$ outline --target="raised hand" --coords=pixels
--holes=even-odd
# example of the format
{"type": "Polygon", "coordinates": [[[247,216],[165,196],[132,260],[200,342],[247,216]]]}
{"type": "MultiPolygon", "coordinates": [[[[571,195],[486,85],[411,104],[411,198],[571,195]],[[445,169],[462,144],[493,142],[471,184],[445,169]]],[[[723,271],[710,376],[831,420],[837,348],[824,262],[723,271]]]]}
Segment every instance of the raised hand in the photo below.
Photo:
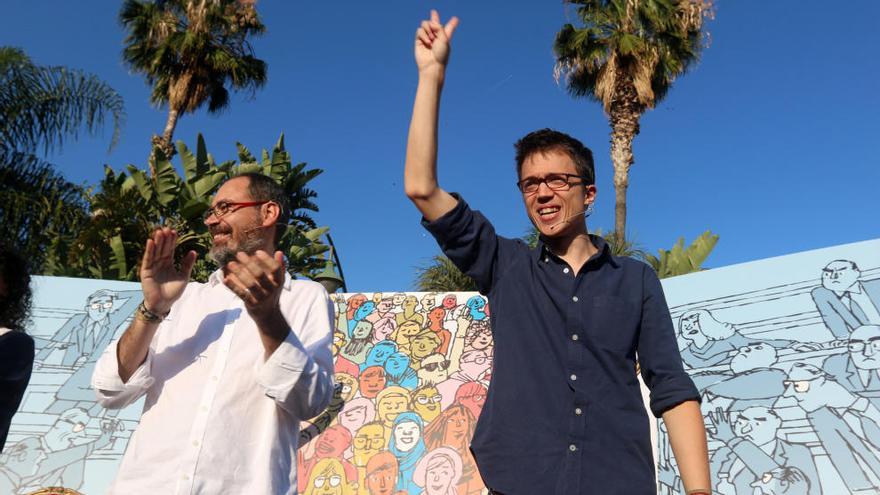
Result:
{"type": "Polygon", "coordinates": [[[428,20],[424,20],[416,31],[415,48],[415,58],[417,66],[420,72],[431,70],[443,70],[448,62],[450,51],[450,41],[459,21],[457,17],[451,17],[445,25],[441,24],[439,15],[436,10],[432,10],[428,20]]]}
{"type": "Polygon", "coordinates": [[[248,311],[257,322],[270,318],[278,308],[278,304],[285,277],[285,264],[282,252],[277,250],[272,257],[264,251],[258,250],[253,256],[240,251],[236,256],[236,260],[229,262],[226,266],[224,284],[243,300],[248,311]]]}
{"type": "Polygon", "coordinates": [[[732,440],[737,436],[730,421],[723,408],[717,407],[714,413],[709,412],[708,416],[711,422],[714,427],[714,431],[708,430],[711,436],[720,441],[726,443],[732,440]]]}
{"type": "Polygon", "coordinates": [[[175,230],[168,228],[162,228],[155,231],[152,238],[147,240],[143,259],[140,270],[140,276],[144,298],[144,303],[148,310],[158,314],[164,314],[168,312],[173,304],[182,294],[189,279],[196,256],[195,251],[189,251],[182,261],[180,269],[176,268],[174,264],[174,252],[178,235],[175,230]]]}

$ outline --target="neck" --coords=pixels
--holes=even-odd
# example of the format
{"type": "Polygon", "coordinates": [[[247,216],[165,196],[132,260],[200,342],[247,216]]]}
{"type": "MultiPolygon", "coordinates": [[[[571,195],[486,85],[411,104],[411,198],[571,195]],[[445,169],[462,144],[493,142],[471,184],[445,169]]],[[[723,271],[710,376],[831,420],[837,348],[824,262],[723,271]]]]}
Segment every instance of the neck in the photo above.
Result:
{"type": "Polygon", "coordinates": [[[575,273],[594,255],[599,251],[585,231],[568,236],[563,236],[550,238],[546,237],[542,239],[551,252],[569,264],[575,273]]]}

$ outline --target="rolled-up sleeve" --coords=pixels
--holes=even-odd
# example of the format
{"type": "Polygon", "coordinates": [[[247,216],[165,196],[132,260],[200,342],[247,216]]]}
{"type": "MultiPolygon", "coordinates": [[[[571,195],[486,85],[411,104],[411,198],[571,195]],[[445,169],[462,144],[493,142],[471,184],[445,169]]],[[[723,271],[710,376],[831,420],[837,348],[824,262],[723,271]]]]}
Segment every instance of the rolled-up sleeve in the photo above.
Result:
{"type": "Polygon", "coordinates": [[[154,353],[152,348],[149,349],[144,363],[138,367],[127,382],[123,382],[119,375],[117,356],[118,340],[113,342],[106,348],[95,366],[90,384],[95,391],[98,402],[104,407],[110,409],[118,409],[126,407],[139,399],[154,384],[154,379],[151,375],[151,367],[154,353]]]}
{"type": "Polygon", "coordinates": [[[684,370],[676,339],[674,328],[659,279],[650,267],[645,265],[643,271],[643,300],[642,315],[638,346],[638,356],[643,379],[650,391],[650,407],[653,414],[659,418],[667,410],[683,402],[691,400],[700,401],[700,395],[692,380],[684,370]]]}
{"type": "Polygon", "coordinates": [[[332,341],[332,324],[334,315],[332,303],[323,288],[317,286],[313,291],[313,297],[306,301],[297,298],[296,304],[308,304],[309,306],[302,324],[291,323],[291,330],[283,342],[266,361],[258,365],[257,382],[264,389],[267,396],[275,400],[280,407],[299,418],[308,418],[320,414],[328,405],[333,393],[333,368],[331,347],[332,341]]]}

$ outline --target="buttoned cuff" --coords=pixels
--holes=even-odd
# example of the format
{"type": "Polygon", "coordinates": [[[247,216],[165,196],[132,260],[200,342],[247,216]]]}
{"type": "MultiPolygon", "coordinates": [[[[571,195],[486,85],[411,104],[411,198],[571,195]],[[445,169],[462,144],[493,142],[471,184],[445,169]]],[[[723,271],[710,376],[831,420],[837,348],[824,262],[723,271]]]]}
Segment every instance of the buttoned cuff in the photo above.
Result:
{"type": "Polygon", "coordinates": [[[291,330],[285,339],[266,361],[257,365],[257,383],[265,389],[266,395],[274,399],[283,400],[293,389],[304,373],[312,373],[315,366],[316,366],[297,338],[291,330]]]}
{"type": "Polygon", "coordinates": [[[700,403],[701,399],[699,392],[688,375],[683,374],[673,378],[669,378],[659,383],[655,383],[650,390],[650,408],[655,417],[661,418],[663,413],[672,408],[686,401],[694,400],[700,403]]]}
{"type": "Polygon", "coordinates": [[[151,368],[153,356],[153,349],[148,349],[147,355],[143,364],[137,368],[127,382],[123,382],[119,374],[116,352],[118,342],[113,342],[104,352],[96,364],[92,375],[91,386],[95,391],[98,401],[106,408],[119,408],[124,407],[135,401],[152,386],[155,380],[151,375],[151,368]]]}

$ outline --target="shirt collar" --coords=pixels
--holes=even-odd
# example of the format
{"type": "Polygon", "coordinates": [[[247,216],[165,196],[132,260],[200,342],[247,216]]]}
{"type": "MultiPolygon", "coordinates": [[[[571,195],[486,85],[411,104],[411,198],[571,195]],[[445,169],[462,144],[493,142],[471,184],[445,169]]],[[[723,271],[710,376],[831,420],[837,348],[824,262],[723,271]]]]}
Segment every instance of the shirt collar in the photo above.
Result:
{"type": "MultiPolygon", "coordinates": [[[[589,234],[589,238],[598,251],[587,262],[585,266],[596,263],[609,262],[613,268],[619,267],[619,263],[615,259],[611,252],[610,245],[602,237],[593,234],[589,234]]],[[[545,257],[549,256],[558,259],[556,255],[551,252],[544,242],[542,237],[539,237],[534,253],[535,261],[539,262],[543,261],[545,257]]]]}

